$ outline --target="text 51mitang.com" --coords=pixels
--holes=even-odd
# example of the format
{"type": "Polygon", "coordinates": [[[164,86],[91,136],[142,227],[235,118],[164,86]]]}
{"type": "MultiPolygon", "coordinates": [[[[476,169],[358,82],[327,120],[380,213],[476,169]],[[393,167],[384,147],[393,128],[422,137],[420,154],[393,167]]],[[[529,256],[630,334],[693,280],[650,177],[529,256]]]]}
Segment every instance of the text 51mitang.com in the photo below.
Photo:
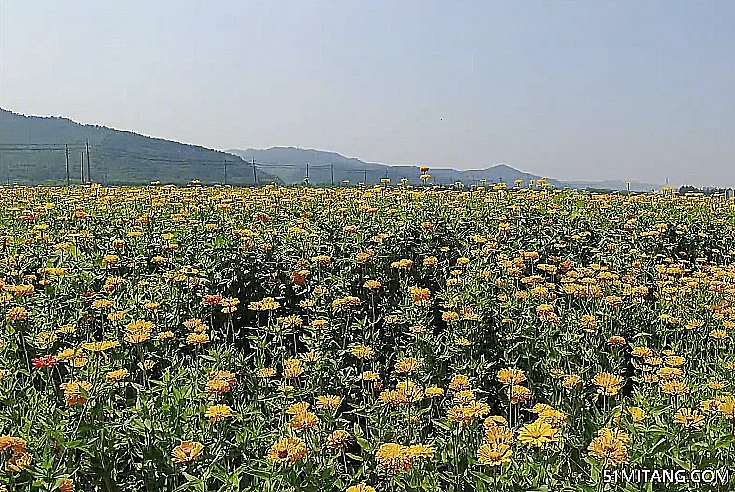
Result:
{"type": "Polygon", "coordinates": [[[691,470],[679,469],[622,469],[604,470],[603,475],[603,479],[604,483],[616,483],[620,484],[633,483],[690,484],[717,485],[723,485],[729,483],[730,477],[730,471],[727,469],[695,469],[691,470]]]}

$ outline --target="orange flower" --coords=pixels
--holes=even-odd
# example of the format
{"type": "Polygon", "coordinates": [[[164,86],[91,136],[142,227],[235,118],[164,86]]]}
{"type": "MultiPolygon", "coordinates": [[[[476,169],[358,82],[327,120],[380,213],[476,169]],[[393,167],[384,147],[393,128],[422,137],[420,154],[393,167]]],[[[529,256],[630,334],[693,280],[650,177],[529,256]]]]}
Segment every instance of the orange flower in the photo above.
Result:
{"type": "Polygon", "coordinates": [[[173,461],[177,463],[189,462],[197,458],[203,451],[204,447],[201,443],[194,441],[183,441],[179,446],[175,447],[172,453],[173,461]]]}

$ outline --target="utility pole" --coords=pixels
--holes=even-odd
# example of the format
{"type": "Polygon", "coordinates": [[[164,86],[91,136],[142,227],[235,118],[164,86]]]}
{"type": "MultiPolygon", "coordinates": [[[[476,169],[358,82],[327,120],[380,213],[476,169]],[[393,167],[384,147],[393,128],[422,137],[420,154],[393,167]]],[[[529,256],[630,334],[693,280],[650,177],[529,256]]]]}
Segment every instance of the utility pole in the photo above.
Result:
{"type": "Polygon", "coordinates": [[[83,186],[84,182],[84,151],[80,152],[80,175],[81,183],[83,186]]]}
{"type": "Polygon", "coordinates": [[[224,159],[224,183],[226,186],[227,182],[227,160],[225,156],[224,159]]]}
{"type": "Polygon", "coordinates": [[[331,179],[331,186],[334,187],[334,167],[332,163],[330,163],[331,179]]]}
{"type": "Polygon", "coordinates": [[[306,180],[306,184],[308,187],[309,179],[309,164],[307,161],[306,166],[306,177],[305,182],[306,180]]]}
{"type": "Polygon", "coordinates": [[[87,179],[90,183],[91,181],[90,163],[89,150],[89,140],[87,139],[86,143],[86,147],[87,167],[87,179]]]}
{"type": "Polygon", "coordinates": [[[252,159],[252,163],[253,173],[254,183],[257,184],[257,179],[256,164],[255,159],[252,159]]]}
{"type": "Polygon", "coordinates": [[[363,182],[366,187],[367,184],[367,170],[363,170],[364,177],[363,182]]]}
{"type": "Polygon", "coordinates": [[[67,186],[70,186],[70,178],[69,159],[69,155],[68,144],[65,144],[65,148],[66,166],[66,176],[67,186]]]}

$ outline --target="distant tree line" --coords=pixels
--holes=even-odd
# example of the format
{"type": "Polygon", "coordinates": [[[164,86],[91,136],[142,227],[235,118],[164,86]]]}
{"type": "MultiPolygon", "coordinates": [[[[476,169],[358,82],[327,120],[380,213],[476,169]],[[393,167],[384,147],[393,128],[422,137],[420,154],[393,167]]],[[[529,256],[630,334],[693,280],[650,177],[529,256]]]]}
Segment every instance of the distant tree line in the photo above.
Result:
{"type": "Polygon", "coordinates": [[[702,187],[700,188],[688,185],[684,185],[679,188],[679,194],[683,195],[687,193],[700,193],[706,195],[724,195],[729,197],[733,196],[733,188],[706,187],[702,187]]]}

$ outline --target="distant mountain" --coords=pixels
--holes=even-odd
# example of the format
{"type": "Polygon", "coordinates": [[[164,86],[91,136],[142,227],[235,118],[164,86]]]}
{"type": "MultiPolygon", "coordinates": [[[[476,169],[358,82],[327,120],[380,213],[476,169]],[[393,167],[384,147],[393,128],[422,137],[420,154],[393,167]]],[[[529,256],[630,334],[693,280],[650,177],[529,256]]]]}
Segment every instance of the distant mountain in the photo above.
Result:
{"type": "MultiPolygon", "coordinates": [[[[94,125],[83,125],[66,118],[27,116],[0,108],[0,182],[27,184],[58,184],[66,182],[66,167],[65,144],[68,144],[71,183],[77,183],[81,180],[80,158],[84,155],[84,179],[88,182],[85,143],[89,142],[91,181],[108,184],[146,184],[152,181],[182,185],[196,178],[205,184],[224,183],[239,185],[253,184],[256,175],[258,183],[281,182],[300,185],[308,175],[309,184],[339,184],[346,180],[353,184],[363,182],[374,184],[387,177],[394,185],[405,178],[409,184],[420,184],[420,167],[408,165],[395,166],[377,163],[370,163],[331,152],[291,147],[221,151],[94,125]],[[251,163],[256,160],[255,171],[251,163]]],[[[446,168],[430,168],[431,184],[451,184],[457,182],[471,184],[504,182],[510,184],[519,179],[526,184],[541,177],[500,164],[485,169],[461,170],[446,168]]],[[[626,190],[626,183],[622,181],[582,182],[565,182],[548,178],[548,183],[558,188],[566,186],[579,188],[626,190]]],[[[632,182],[631,191],[647,191],[661,187],[653,184],[632,182]]]]}
{"type": "MultiPolygon", "coordinates": [[[[365,182],[372,184],[377,183],[384,178],[388,178],[395,184],[405,177],[409,184],[420,184],[420,166],[392,165],[365,162],[355,158],[349,158],[337,153],[291,147],[274,147],[269,149],[250,149],[244,150],[232,149],[228,152],[238,155],[247,161],[255,160],[258,167],[277,176],[286,183],[294,184],[304,182],[308,162],[309,184],[338,184],[347,179],[352,183],[365,182]]],[[[526,183],[531,180],[538,180],[539,176],[517,170],[509,166],[500,164],[485,169],[473,170],[460,170],[445,168],[431,168],[428,172],[431,176],[431,183],[440,184],[449,184],[461,182],[467,185],[480,183],[484,179],[488,183],[506,182],[512,184],[515,180],[522,179],[526,183]]],[[[559,181],[548,179],[549,183],[555,186],[563,186],[559,181]]]]}
{"type": "MultiPolygon", "coordinates": [[[[30,184],[66,182],[66,161],[64,144],[69,144],[69,160],[71,183],[78,183],[81,177],[80,165],[81,153],[85,152],[86,141],[89,141],[91,181],[110,184],[146,184],[156,180],[166,183],[184,184],[196,178],[204,184],[225,182],[225,160],[227,169],[227,182],[231,184],[252,184],[254,180],[252,167],[237,156],[219,151],[95,125],[83,125],[61,117],[26,116],[0,108],[0,182],[30,184]]],[[[278,179],[274,176],[258,170],[258,182],[271,182],[278,179]]],[[[88,178],[85,156],[84,170],[86,182],[88,178]]]]}
{"type": "MultiPolygon", "coordinates": [[[[248,161],[255,160],[258,167],[277,176],[286,183],[294,184],[303,182],[306,175],[306,163],[309,163],[309,183],[314,184],[338,184],[347,179],[353,183],[365,181],[370,184],[378,183],[382,178],[390,178],[392,183],[400,182],[401,178],[406,178],[410,184],[420,184],[420,166],[394,165],[365,162],[355,158],[349,158],[337,153],[317,150],[291,147],[275,147],[267,149],[228,150],[248,161]]],[[[480,183],[483,179],[488,183],[504,182],[511,184],[520,178],[526,185],[532,180],[539,180],[540,176],[525,172],[503,164],[499,164],[488,168],[475,170],[460,170],[448,168],[430,168],[429,173],[432,177],[431,182],[437,184],[449,184],[461,182],[467,185],[480,183]]],[[[558,188],[566,187],[617,190],[626,190],[626,183],[622,181],[582,182],[566,182],[555,179],[547,179],[548,183],[558,188]]],[[[631,182],[631,191],[649,191],[661,186],[645,183],[631,182]]]]}
{"type": "MultiPolygon", "coordinates": [[[[566,183],[566,185],[572,188],[589,189],[614,190],[627,190],[627,183],[620,180],[606,180],[604,181],[571,181],[566,183]]],[[[662,188],[662,185],[635,181],[630,181],[630,190],[633,191],[644,192],[662,188]]]]}

